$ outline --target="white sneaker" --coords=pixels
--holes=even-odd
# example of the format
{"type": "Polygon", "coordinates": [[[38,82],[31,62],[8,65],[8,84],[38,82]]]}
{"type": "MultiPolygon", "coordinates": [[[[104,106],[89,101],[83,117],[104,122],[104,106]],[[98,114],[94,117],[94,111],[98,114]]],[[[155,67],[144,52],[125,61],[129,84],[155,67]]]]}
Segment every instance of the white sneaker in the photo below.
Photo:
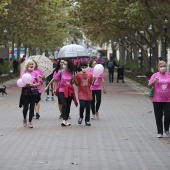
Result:
{"type": "Polygon", "coordinates": [[[26,127],[27,127],[27,120],[25,118],[23,121],[23,126],[26,127]]]}
{"type": "Polygon", "coordinates": [[[97,111],[96,114],[97,119],[99,119],[99,113],[97,111]]]}
{"type": "Polygon", "coordinates": [[[92,115],[91,119],[95,119],[95,115],[92,115]]]}
{"type": "Polygon", "coordinates": [[[50,101],[50,97],[48,95],[46,98],[46,101],[50,101]]]}
{"type": "Polygon", "coordinates": [[[165,131],[166,136],[170,137],[170,135],[169,131],[165,131]]]}
{"type": "Polygon", "coordinates": [[[71,123],[70,123],[66,121],[65,124],[67,126],[71,126],[71,123]]]}
{"type": "Polygon", "coordinates": [[[29,128],[33,128],[33,124],[30,122],[29,121],[28,126],[29,128]]]}
{"type": "Polygon", "coordinates": [[[162,138],[164,136],[162,134],[158,134],[157,137],[158,138],[162,138]]]}

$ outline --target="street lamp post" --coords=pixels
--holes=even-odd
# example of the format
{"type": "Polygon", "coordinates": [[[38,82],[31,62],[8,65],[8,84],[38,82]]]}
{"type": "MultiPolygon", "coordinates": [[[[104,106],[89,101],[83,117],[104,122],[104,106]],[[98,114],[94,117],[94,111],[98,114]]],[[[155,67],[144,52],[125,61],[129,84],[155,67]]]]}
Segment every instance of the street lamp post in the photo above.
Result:
{"type": "Polygon", "coordinates": [[[151,35],[152,29],[152,25],[150,25],[148,29],[149,29],[150,33],[150,38],[149,42],[150,40],[149,45],[150,45],[149,54],[149,59],[150,71],[152,71],[152,49],[151,44],[152,46],[151,41],[151,35]]]}

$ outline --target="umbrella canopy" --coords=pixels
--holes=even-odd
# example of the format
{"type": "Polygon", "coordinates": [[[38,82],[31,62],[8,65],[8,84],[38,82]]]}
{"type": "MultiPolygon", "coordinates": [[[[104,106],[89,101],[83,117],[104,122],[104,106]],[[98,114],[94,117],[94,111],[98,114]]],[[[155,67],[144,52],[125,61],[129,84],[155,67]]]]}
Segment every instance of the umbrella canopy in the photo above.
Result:
{"type": "Polygon", "coordinates": [[[53,69],[53,62],[48,58],[42,55],[34,55],[36,56],[31,56],[25,61],[21,64],[21,68],[20,70],[21,72],[25,71],[25,63],[28,59],[35,60],[37,63],[39,69],[42,70],[43,74],[44,72],[45,77],[48,77],[51,73],[52,75],[53,69]]]}
{"type": "Polygon", "coordinates": [[[64,46],[61,48],[58,54],[57,58],[76,58],[89,57],[89,55],[84,47],[80,45],[74,44],[69,44],[71,45],[64,46]]]}

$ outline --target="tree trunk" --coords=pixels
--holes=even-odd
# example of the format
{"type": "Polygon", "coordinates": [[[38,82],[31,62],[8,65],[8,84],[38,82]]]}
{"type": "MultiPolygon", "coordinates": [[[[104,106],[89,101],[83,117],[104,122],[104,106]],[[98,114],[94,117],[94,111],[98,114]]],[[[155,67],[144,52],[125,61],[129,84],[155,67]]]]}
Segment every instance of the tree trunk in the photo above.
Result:
{"type": "Polygon", "coordinates": [[[12,61],[13,61],[15,57],[14,54],[14,33],[12,36],[12,61]]]}
{"type": "Polygon", "coordinates": [[[20,60],[20,51],[21,45],[21,41],[22,40],[18,39],[17,48],[17,59],[20,60]]]}
{"type": "Polygon", "coordinates": [[[25,45],[24,52],[25,57],[27,54],[27,47],[25,45]]]}

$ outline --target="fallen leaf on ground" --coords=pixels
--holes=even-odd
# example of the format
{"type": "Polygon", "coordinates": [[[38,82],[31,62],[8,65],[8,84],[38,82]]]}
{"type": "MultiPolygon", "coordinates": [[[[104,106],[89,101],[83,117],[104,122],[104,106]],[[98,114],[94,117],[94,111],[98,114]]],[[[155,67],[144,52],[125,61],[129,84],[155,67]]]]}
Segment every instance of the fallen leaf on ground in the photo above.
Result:
{"type": "Polygon", "coordinates": [[[49,162],[47,161],[41,161],[40,164],[47,164],[49,162]]]}
{"type": "Polygon", "coordinates": [[[74,165],[78,165],[78,163],[71,162],[73,163],[70,164],[74,165]]]}

